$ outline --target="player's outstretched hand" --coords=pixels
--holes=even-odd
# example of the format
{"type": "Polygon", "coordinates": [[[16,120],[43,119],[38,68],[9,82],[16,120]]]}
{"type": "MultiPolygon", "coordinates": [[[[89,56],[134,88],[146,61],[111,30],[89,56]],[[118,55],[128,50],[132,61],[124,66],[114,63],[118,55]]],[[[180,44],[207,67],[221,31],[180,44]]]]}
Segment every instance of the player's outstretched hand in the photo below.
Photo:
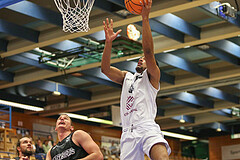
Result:
{"type": "Polygon", "coordinates": [[[109,21],[107,17],[105,22],[104,20],[103,22],[104,28],[106,41],[108,42],[112,42],[118,35],[122,30],[119,30],[115,33],[114,34],[113,27],[113,22],[112,18],[109,25],[109,21]]]}
{"type": "Polygon", "coordinates": [[[142,6],[142,10],[141,14],[143,18],[148,18],[149,16],[149,15],[151,8],[152,4],[152,0],[141,0],[140,2],[142,6]]]}

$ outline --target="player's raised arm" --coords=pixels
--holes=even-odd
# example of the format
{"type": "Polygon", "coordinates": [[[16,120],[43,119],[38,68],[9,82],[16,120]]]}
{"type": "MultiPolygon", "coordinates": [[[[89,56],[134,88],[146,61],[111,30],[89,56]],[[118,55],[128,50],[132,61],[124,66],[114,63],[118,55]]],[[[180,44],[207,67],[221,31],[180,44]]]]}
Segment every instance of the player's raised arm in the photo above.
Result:
{"type": "Polygon", "coordinates": [[[101,71],[109,78],[113,81],[117,83],[122,84],[126,73],[126,71],[122,71],[116,68],[117,67],[112,67],[110,64],[111,54],[112,46],[112,42],[117,36],[121,31],[122,30],[119,30],[115,33],[114,34],[113,27],[113,21],[111,18],[110,24],[108,19],[105,20],[107,21],[103,21],[104,28],[106,41],[105,42],[105,47],[103,53],[101,65],[101,71]]]}
{"type": "Polygon", "coordinates": [[[143,26],[142,33],[142,43],[143,49],[148,71],[148,74],[150,74],[150,80],[154,87],[157,82],[157,87],[160,79],[160,71],[156,63],[154,55],[154,51],[153,40],[150,26],[149,21],[149,15],[152,3],[152,0],[143,0],[142,5],[143,7],[141,15],[142,15],[142,28],[143,26]]]}

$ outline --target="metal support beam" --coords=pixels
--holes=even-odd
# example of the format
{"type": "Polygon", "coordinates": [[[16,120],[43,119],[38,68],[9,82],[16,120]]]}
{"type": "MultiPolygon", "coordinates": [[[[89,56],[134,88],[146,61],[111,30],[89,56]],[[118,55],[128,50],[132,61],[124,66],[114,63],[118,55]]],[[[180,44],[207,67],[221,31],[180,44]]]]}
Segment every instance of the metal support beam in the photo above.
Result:
{"type": "Polygon", "coordinates": [[[194,108],[199,109],[204,108],[202,106],[193,104],[191,103],[186,102],[181,100],[173,99],[174,100],[170,100],[170,102],[176,104],[180,105],[194,108]]]}
{"type": "Polygon", "coordinates": [[[203,51],[216,57],[220,59],[231,63],[238,66],[240,65],[240,59],[232,55],[218,49],[217,49],[209,48],[211,49],[203,50],[203,51]]]}
{"type": "Polygon", "coordinates": [[[0,69],[0,80],[11,82],[15,81],[14,80],[14,73],[12,73],[5,71],[1,71],[0,69]]]}
{"type": "Polygon", "coordinates": [[[137,65],[137,62],[133,61],[122,61],[124,62],[120,62],[112,64],[112,66],[113,66],[121,70],[130,71],[128,72],[134,73],[137,71],[135,69],[137,65]]]}
{"type": "Polygon", "coordinates": [[[182,92],[180,93],[167,96],[181,101],[183,101],[189,103],[191,103],[195,105],[197,105],[208,108],[214,108],[214,101],[199,97],[196,96],[190,93],[184,92],[182,92]]]}
{"type": "Polygon", "coordinates": [[[28,1],[24,1],[17,3],[7,7],[5,7],[16,12],[18,12],[22,14],[24,14],[28,16],[34,17],[34,18],[42,20],[58,26],[62,26],[63,25],[62,18],[61,14],[53,11],[51,10],[40,6],[28,1]]]}
{"type": "Polygon", "coordinates": [[[97,8],[103,9],[103,10],[112,14],[117,11],[124,9],[125,9],[125,7],[118,5],[117,5],[106,0],[97,1],[99,0],[95,1],[94,6],[99,7],[97,8]]]}
{"type": "Polygon", "coordinates": [[[89,100],[91,100],[91,92],[78,89],[70,87],[57,83],[49,81],[41,80],[39,81],[37,81],[25,84],[25,85],[38,88],[52,92],[57,91],[64,95],[72,96],[74,97],[81,98],[89,100]]]}
{"type": "Polygon", "coordinates": [[[0,51],[2,51],[6,52],[7,50],[8,41],[6,40],[0,39],[0,51]]]}
{"type": "MultiPolygon", "coordinates": [[[[151,30],[163,35],[165,35],[165,36],[173,39],[182,43],[184,43],[184,35],[183,33],[169,27],[153,19],[150,19],[149,21],[151,28],[151,30]]],[[[136,22],[136,24],[142,26],[142,22],[136,22]]]]}
{"type": "Polygon", "coordinates": [[[107,0],[113,3],[122,7],[123,8],[125,8],[125,5],[123,0],[119,1],[120,0],[107,0]]]}
{"type": "Polygon", "coordinates": [[[101,68],[94,68],[86,70],[79,72],[85,75],[83,77],[79,77],[81,78],[89,80],[94,82],[97,83],[106,85],[118,88],[121,88],[121,85],[116,83],[111,80],[101,72],[101,68]]]}
{"type": "Polygon", "coordinates": [[[11,94],[1,91],[0,92],[0,99],[13,102],[24,104],[30,105],[34,106],[43,107],[47,105],[46,102],[37,100],[30,98],[24,97],[17,95],[11,94]]]}
{"type": "Polygon", "coordinates": [[[225,110],[214,110],[216,111],[212,111],[212,113],[223,116],[228,117],[232,117],[232,114],[230,114],[223,111],[225,110]]]}
{"type": "Polygon", "coordinates": [[[83,46],[79,43],[78,43],[68,40],[66,40],[52,45],[50,45],[50,47],[60,50],[64,51],[75,48],[83,46]]]}
{"type": "Polygon", "coordinates": [[[85,76],[81,76],[80,78],[93,82],[100,84],[109,86],[117,88],[121,88],[122,86],[119,84],[115,83],[115,82],[104,79],[103,79],[96,77],[88,75],[83,75],[85,76]]]}
{"type": "Polygon", "coordinates": [[[161,71],[161,74],[160,81],[166,82],[170,84],[173,84],[174,86],[175,82],[175,76],[169,74],[163,71],[161,71]]]}
{"type": "Polygon", "coordinates": [[[200,35],[201,29],[199,27],[195,26],[190,23],[189,23],[182,19],[170,13],[164,15],[154,18],[154,19],[163,24],[172,28],[174,28],[174,29],[189,35],[198,39],[200,39],[200,35]]]}
{"type": "Polygon", "coordinates": [[[233,87],[239,89],[240,91],[240,83],[238,84],[233,85],[233,87]]]}
{"type": "Polygon", "coordinates": [[[226,93],[216,88],[210,87],[209,88],[200,90],[197,90],[197,92],[199,92],[205,95],[215,98],[227,101],[238,104],[240,103],[240,98],[234,95],[226,93]]]}
{"type": "Polygon", "coordinates": [[[198,75],[202,76],[206,78],[209,78],[209,69],[204,68],[198,65],[184,59],[180,57],[176,56],[172,54],[166,53],[158,53],[160,54],[156,54],[155,56],[157,60],[167,64],[189,72],[191,72],[198,75]]]}
{"type": "Polygon", "coordinates": [[[19,1],[24,1],[22,0],[1,0],[0,3],[0,9],[13,4],[16,3],[21,2],[19,1]]]}
{"type": "Polygon", "coordinates": [[[53,67],[43,64],[41,64],[37,61],[30,58],[28,58],[24,56],[19,55],[16,55],[12,56],[6,58],[8,59],[22,63],[26,64],[40,68],[55,71],[53,72],[57,72],[58,70],[57,68],[53,67]]]}
{"type": "Polygon", "coordinates": [[[12,126],[12,106],[10,106],[9,109],[9,127],[11,130],[12,126]]]}
{"type": "Polygon", "coordinates": [[[12,106],[8,106],[6,105],[0,104],[0,114],[1,112],[0,116],[7,115],[8,115],[8,117],[9,121],[0,120],[1,121],[6,122],[4,123],[9,123],[9,127],[11,130],[12,126],[12,106]]]}
{"type": "Polygon", "coordinates": [[[14,36],[28,40],[33,42],[38,43],[39,33],[40,33],[39,31],[35,31],[35,30],[18,25],[10,22],[5,21],[1,19],[0,20],[0,32],[6,33],[11,35],[14,36]]]}
{"type": "Polygon", "coordinates": [[[157,116],[164,116],[165,114],[165,110],[160,108],[161,107],[157,107],[157,116]]]}
{"type": "Polygon", "coordinates": [[[222,40],[218,41],[207,43],[212,46],[228,53],[238,58],[240,58],[240,46],[230,41],[226,40],[222,40]]]}

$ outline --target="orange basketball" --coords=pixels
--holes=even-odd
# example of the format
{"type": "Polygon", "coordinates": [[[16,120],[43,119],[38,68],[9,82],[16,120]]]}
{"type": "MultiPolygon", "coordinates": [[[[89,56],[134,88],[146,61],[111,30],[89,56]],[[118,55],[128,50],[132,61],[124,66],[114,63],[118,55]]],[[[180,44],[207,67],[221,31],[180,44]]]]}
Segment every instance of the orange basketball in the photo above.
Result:
{"type": "Polygon", "coordinates": [[[140,2],[141,1],[143,2],[141,3],[144,3],[143,0],[129,0],[125,0],[125,5],[128,11],[133,14],[141,14],[142,10],[142,6],[140,2]]]}

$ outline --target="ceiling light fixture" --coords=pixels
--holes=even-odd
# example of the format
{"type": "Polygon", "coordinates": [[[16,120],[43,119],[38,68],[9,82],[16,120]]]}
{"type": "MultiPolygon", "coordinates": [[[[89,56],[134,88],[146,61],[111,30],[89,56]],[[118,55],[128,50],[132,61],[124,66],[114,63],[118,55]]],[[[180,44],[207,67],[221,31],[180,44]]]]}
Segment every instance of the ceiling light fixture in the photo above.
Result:
{"type": "Polygon", "coordinates": [[[185,123],[185,121],[183,117],[183,115],[181,115],[181,119],[178,121],[181,123],[185,123]]]}
{"type": "Polygon", "coordinates": [[[114,123],[112,121],[96,118],[89,118],[86,116],[76,114],[70,113],[62,113],[59,115],[64,114],[66,114],[71,118],[79,119],[82,120],[94,122],[99,123],[111,125],[114,123]]]}
{"type": "Polygon", "coordinates": [[[52,94],[56,96],[60,96],[61,94],[58,90],[58,83],[56,83],[56,85],[55,92],[54,90],[52,94]]]}
{"type": "Polygon", "coordinates": [[[129,39],[136,41],[139,39],[140,35],[140,33],[137,29],[133,24],[129,24],[127,27],[127,35],[129,39]]]}
{"type": "Polygon", "coordinates": [[[216,130],[217,132],[221,132],[222,131],[221,128],[220,123],[218,123],[218,128],[216,130]]]}
{"type": "Polygon", "coordinates": [[[0,100],[0,104],[4,104],[5,105],[14,107],[23,109],[27,110],[36,111],[43,111],[44,109],[40,107],[33,106],[19,103],[13,102],[2,100],[0,100]]]}
{"type": "Polygon", "coordinates": [[[166,136],[177,138],[181,139],[190,140],[196,140],[197,138],[198,137],[189,136],[181,134],[169,132],[167,131],[162,131],[162,133],[166,136]]]}

